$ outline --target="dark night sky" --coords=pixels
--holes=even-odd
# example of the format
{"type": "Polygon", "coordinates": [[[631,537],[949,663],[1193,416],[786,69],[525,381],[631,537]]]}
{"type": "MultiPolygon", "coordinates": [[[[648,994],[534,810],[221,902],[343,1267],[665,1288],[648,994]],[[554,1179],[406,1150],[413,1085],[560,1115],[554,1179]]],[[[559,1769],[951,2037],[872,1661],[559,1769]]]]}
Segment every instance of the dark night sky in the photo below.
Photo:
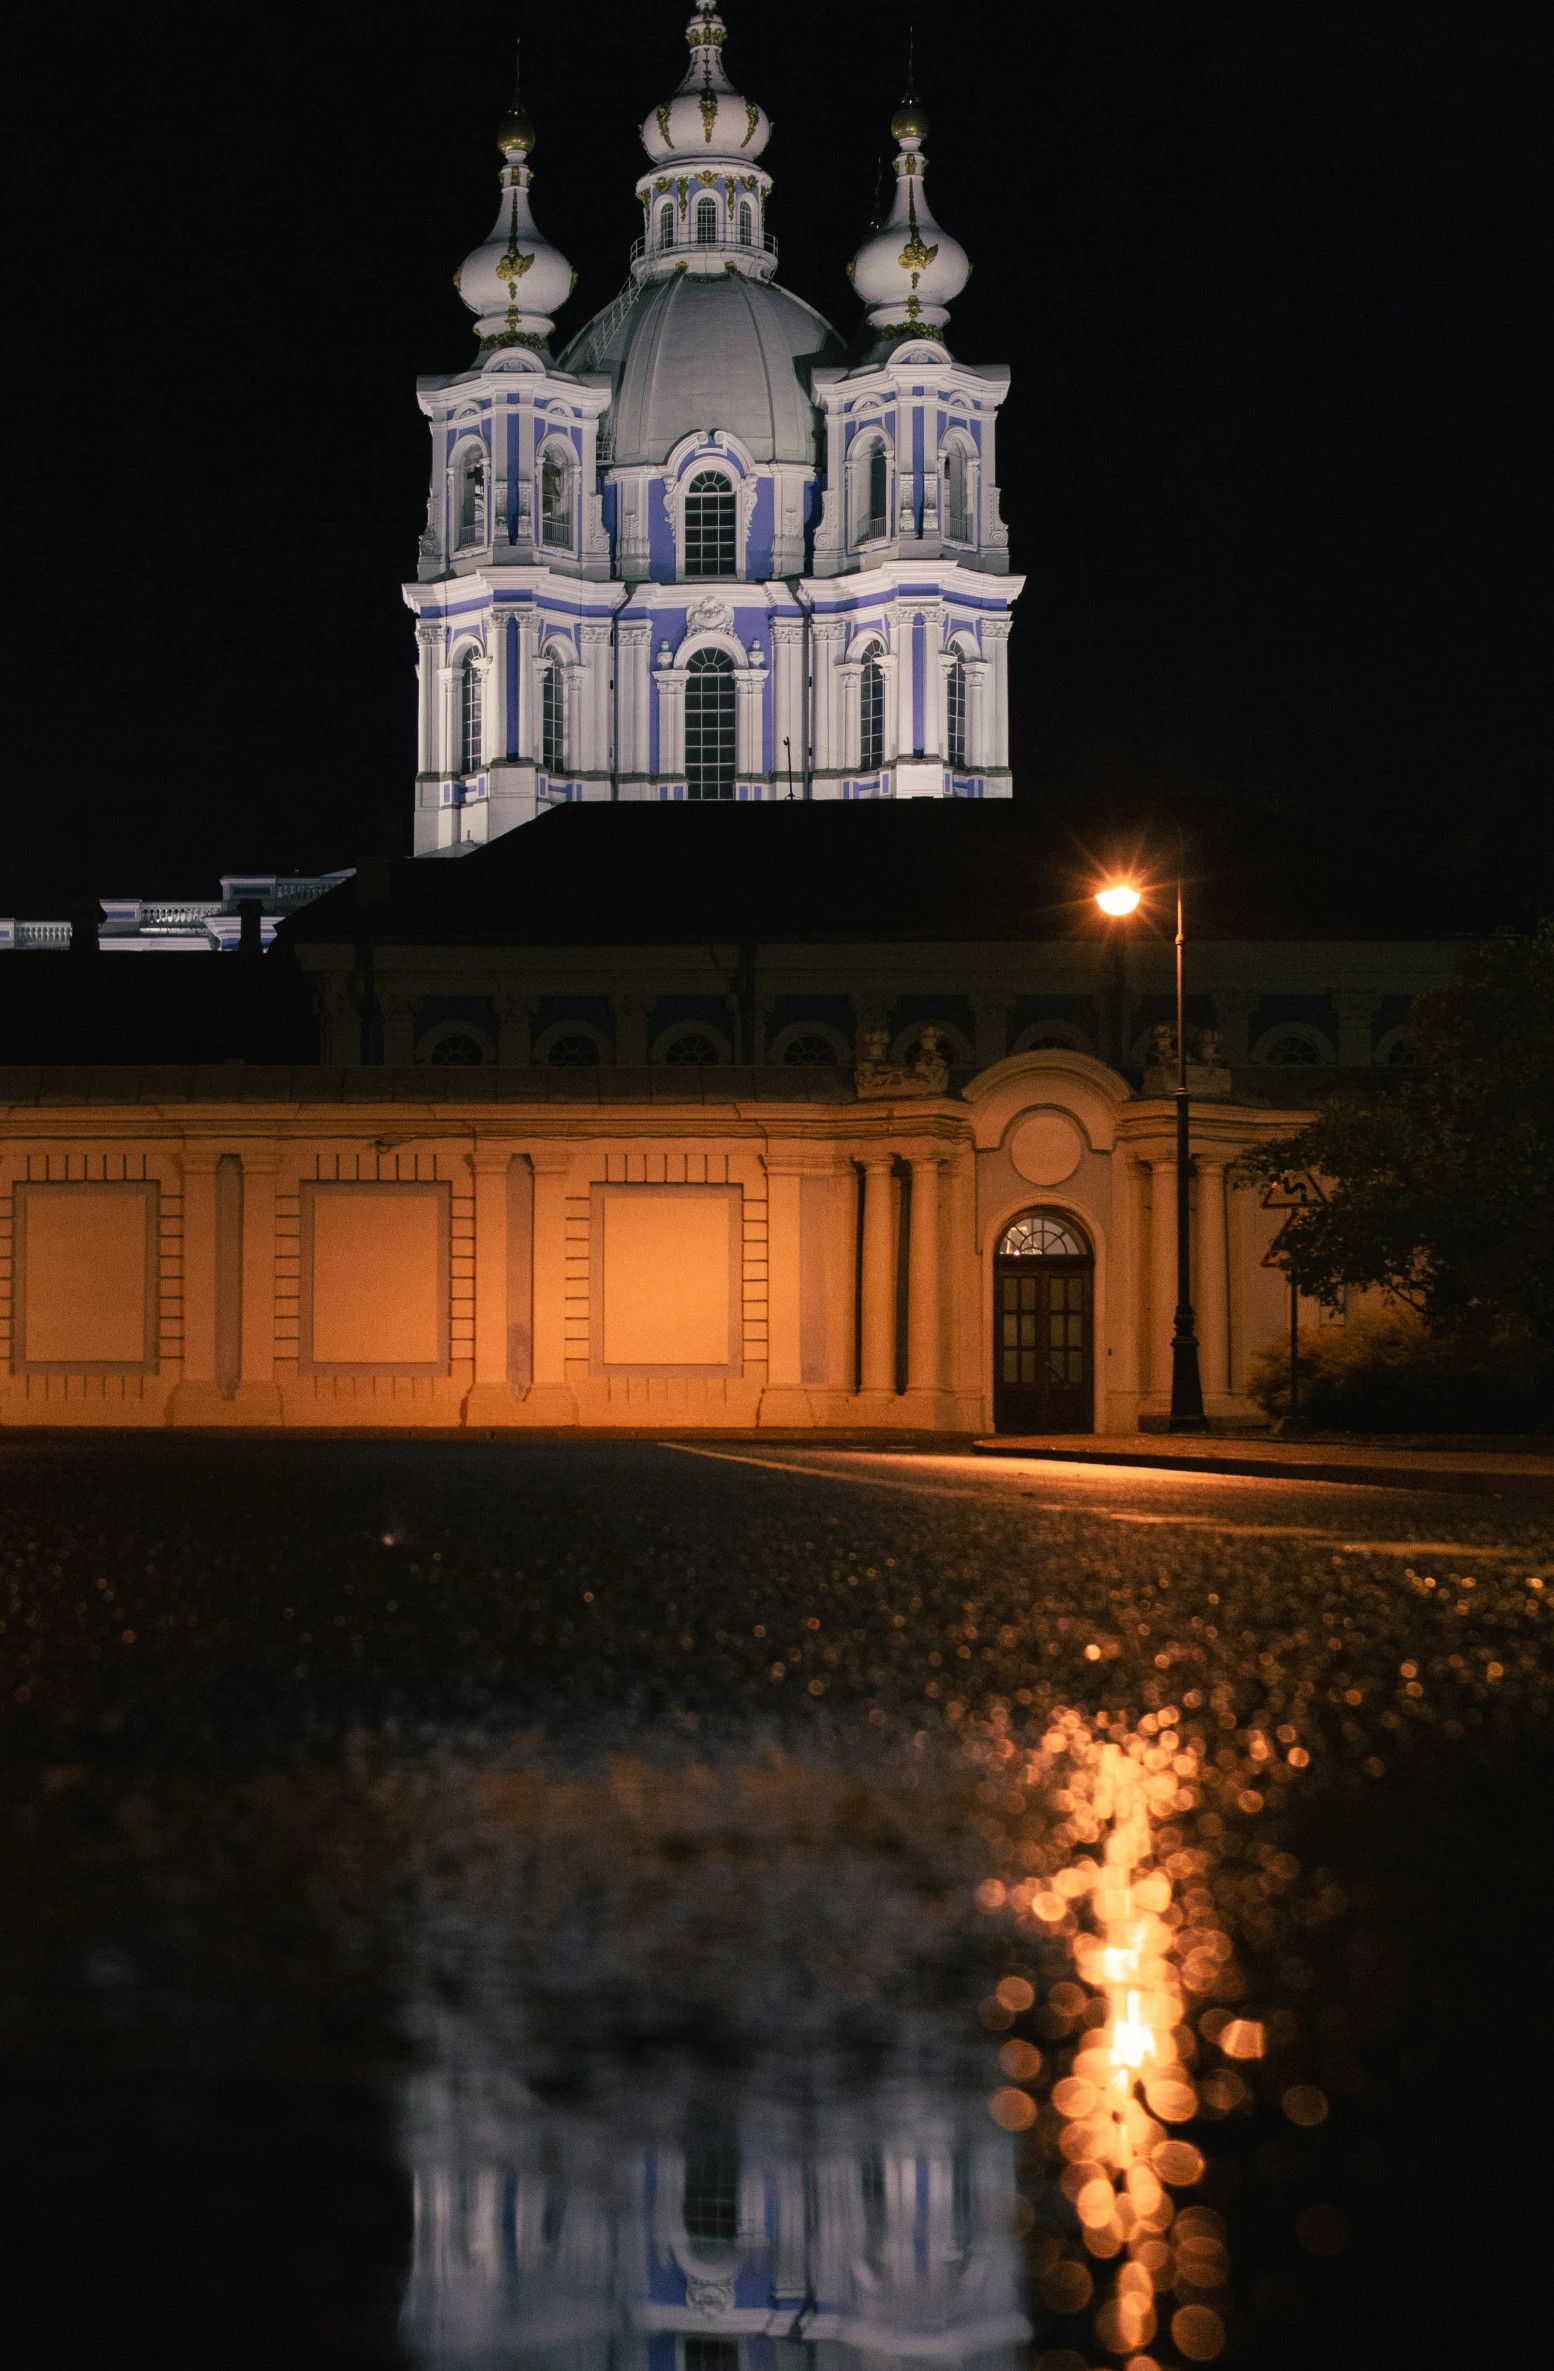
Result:
{"type": "MultiPolygon", "coordinates": [[[[1401,922],[1416,887],[1450,885],[1465,921],[1519,919],[1553,900],[1548,649],[1548,11],[1542,0],[1116,0],[952,8],[918,0],[918,48],[936,209],[977,267],[950,330],[960,354],[1013,365],[999,458],[1016,564],[1029,576],[1012,648],[1016,781],[1093,842],[1135,817],[1185,812],[1207,836],[1255,818],[1299,878],[1346,868],[1375,885],[1378,926],[1401,922]]],[[[1,911],[56,912],[71,891],[207,894],[223,868],[347,863],[410,814],[414,636],[399,597],[425,510],[425,436],[413,379],[467,362],[473,338],[448,276],[495,211],[494,126],[509,94],[512,6],[210,9],[178,3],[124,11],[32,9],[9,35],[11,694],[1,911]]],[[[907,9],[727,0],[733,76],[770,108],[781,278],[850,331],[858,317],[842,268],[863,231],[900,79],[907,9]]],[[[683,72],[685,0],[524,11],[525,82],[538,125],[536,214],[580,274],[557,344],[617,291],[636,224],[637,124],[683,72]]]]}

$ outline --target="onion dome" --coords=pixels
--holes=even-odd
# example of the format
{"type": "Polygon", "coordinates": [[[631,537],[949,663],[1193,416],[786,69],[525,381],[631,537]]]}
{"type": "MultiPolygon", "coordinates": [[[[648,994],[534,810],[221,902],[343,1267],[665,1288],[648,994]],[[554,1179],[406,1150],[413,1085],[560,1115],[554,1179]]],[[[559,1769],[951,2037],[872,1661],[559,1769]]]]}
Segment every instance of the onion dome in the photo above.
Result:
{"type": "Polygon", "coordinates": [[[965,287],[971,268],[964,249],[937,224],[929,207],[924,186],[927,164],[922,145],[928,130],[928,115],[921,103],[909,97],[897,111],[890,126],[899,148],[893,163],[895,190],[890,212],[882,227],[865,240],[848,268],[855,287],[868,309],[868,322],[880,340],[891,340],[918,329],[934,335],[948,319],[948,305],[965,287]]]}
{"type": "Polygon", "coordinates": [[[505,160],[501,175],[501,200],[493,229],[453,275],[461,298],[475,315],[482,353],[518,345],[544,348],[553,327],[553,316],[570,294],[576,276],[566,258],[546,240],[533,220],[529,197],[532,175],[528,159],[537,137],[525,102],[516,92],[497,133],[497,145],[505,160]]]}
{"type": "Polygon", "coordinates": [[[722,53],[727,31],[712,0],[702,0],[685,33],[692,54],[686,76],[675,96],[655,110],[642,125],[642,142],[654,164],[706,164],[712,160],[749,162],[760,155],[770,136],[771,124],[763,108],[735,91],[725,72],[722,53]]]}

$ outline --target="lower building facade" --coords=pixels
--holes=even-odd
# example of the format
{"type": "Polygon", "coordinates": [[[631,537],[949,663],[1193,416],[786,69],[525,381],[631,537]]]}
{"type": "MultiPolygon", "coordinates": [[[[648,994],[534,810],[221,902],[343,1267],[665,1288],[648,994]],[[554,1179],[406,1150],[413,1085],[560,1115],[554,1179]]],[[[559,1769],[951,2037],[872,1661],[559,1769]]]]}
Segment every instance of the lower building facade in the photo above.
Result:
{"type": "MultiPolygon", "coordinates": [[[[426,1072],[155,1073],[0,1074],[0,1425],[30,1427],[897,1429],[914,1432],[1129,1432],[1167,1410],[1176,1279],[1174,1110],[1089,1056],[1047,1048],[998,1061],[955,1093],[806,1100],[801,1094],[722,1101],[663,1072],[657,1099],[533,1071],[527,1101],[470,1095],[468,1078],[426,1072]]],[[[1268,1257],[1281,1217],[1236,1180],[1244,1149],[1299,1124],[1304,1112],[1215,1102],[1192,1112],[1194,1293],[1209,1416],[1248,1419],[1251,1362],[1288,1326],[1288,1287],[1268,1257]]]]}

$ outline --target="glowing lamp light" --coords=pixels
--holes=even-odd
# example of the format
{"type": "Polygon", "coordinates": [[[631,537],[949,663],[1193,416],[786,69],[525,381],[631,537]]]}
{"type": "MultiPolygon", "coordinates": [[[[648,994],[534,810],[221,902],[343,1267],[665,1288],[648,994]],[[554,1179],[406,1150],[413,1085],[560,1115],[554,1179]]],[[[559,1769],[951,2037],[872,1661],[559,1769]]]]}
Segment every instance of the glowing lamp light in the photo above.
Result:
{"type": "Polygon", "coordinates": [[[1107,887],[1096,893],[1096,902],[1104,914],[1119,919],[1131,913],[1140,905],[1140,892],[1129,884],[1119,883],[1107,887]]]}

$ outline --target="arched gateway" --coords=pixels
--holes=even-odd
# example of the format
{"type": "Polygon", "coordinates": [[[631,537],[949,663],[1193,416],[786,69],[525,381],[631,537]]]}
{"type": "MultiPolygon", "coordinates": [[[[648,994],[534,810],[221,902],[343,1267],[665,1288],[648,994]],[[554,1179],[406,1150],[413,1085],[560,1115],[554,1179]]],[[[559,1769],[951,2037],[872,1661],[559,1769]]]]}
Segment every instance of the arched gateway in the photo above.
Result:
{"type": "Polygon", "coordinates": [[[1093,1319],[1094,1255],[1078,1226],[1070,1218],[1037,1210],[1020,1215],[1002,1234],[995,1255],[995,1341],[994,1422],[996,1431],[1015,1433],[1080,1433],[1094,1430],[1093,1319]]]}

